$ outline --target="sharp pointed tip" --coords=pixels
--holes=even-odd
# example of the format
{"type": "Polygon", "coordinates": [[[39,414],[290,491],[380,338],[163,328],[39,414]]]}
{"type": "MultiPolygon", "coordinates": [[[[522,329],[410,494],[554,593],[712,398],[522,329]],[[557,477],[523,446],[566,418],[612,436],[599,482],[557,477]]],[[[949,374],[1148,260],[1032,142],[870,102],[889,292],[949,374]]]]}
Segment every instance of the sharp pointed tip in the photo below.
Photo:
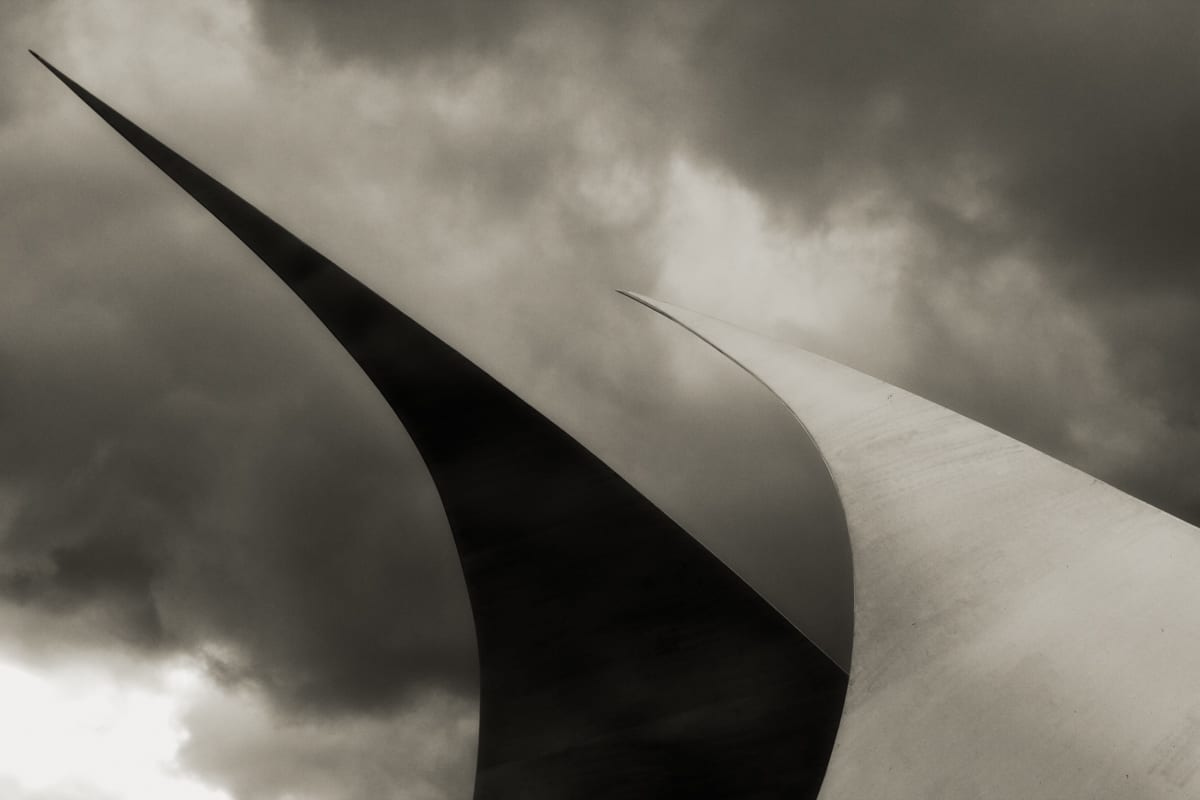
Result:
{"type": "Polygon", "coordinates": [[[40,63],[56,76],[60,78],[60,79],[64,77],[62,73],[53,65],[45,59],[38,53],[31,48],[27,51],[40,63]]]}
{"type": "Polygon", "coordinates": [[[659,310],[650,298],[632,291],[621,289],[616,289],[617,293],[635,302],[657,311],[659,310]]]}
{"type": "Polygon", "coordinates": [[[53,75],[64,84],[72,91],[91,106],[95,99],[87,92],[67,75],[35,51],[30,48],[29,53],[37,60],[53,75]]]}

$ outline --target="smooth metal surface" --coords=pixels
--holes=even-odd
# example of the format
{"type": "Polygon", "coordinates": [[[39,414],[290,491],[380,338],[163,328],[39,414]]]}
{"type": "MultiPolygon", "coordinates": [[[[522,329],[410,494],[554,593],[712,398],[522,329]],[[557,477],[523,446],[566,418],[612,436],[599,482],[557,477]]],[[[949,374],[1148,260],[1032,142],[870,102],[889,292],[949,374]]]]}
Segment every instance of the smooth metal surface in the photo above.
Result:
{"type": "Polygon", "coordinates": [[[636,295],[628,295],[694,332],[757,377],[789,407],[809,432],[830,468],[846,511],[854,562],[855,622],[851,676],[845,714],[821,795],[822,800],[1012,798],[1027,800],[1115,800],[1200,797],[1200,530],[985,426],[897,388],[805,351],[687,310],[636,295]]]}
{"type": "Polygon", "coordinates": [[[376,385],[412,436],[440,493],[460,554],[475,619],[481,675],[481,716],[476,798],[812,798],[818,791],[842,707],[847,676],[809,641],[676,524],[576,441],[447,345],[254,208],[47,64],[92,109],[209,211],[266,263],[330,330],[376,385]]]}

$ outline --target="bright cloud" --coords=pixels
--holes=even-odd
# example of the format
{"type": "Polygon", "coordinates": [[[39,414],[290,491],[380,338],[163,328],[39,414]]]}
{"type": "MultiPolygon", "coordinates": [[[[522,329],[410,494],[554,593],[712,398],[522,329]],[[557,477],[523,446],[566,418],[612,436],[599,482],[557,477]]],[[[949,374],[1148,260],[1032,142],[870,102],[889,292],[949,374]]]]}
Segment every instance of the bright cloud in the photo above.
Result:
{"type": "Polygon", "coordinates": [[[179,753],[189,736],[182,718],[207,681],[202,673],[187,663],[167,664],[147,675],[122,676],[95,664],[66,666],[36,672],[16,661],[0,662],[0,786],[9,800],[49,797],[84,797],[127,800],[230,800],[230,794],[205,784],[180,766],[179,753]]]}

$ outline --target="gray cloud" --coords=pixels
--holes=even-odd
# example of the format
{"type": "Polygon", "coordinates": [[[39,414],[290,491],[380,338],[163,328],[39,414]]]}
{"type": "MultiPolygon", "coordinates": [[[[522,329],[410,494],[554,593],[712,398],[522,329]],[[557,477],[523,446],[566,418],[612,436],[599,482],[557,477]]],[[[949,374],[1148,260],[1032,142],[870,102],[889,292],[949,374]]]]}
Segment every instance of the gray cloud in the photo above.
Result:
{"type": "Polygon", "coordinates": [[[700,93],[696,129],[702,146],[752,184],[785,201],[824,205],[870,184],[882,183],[901,200],[948,228],[952,244],[968,244],[971,231],[1039,240],[1064,251],[1047,266],[1113,266],[1128,272],[1130,263],[1171,261],[1194,252],[1197,242],[1185,210],[1193,204],[1200,108],[1191,86],[1195,74],[1196,8],[1188,3],[1062,5],[1030,3],[893,4],[881,11],[872,3],[764,4],[750,15],[729,4],[708,19],[688,51],[700,93]],[[984,220],[961,220],[965,198],[940,193],[957,180],[975,182],[1001,208],[984,220]]]}
{"type": "Polygon", "coordinates": [[[1141,309],[1179,291],[1196,297],[1195,263],[1200,255],[1200,235],[1192,221],[1200,190],[1200,101],[1193,90],[1200,14],[1190,3],[1121,4],[892,4],[884,11],[869,3],[760,4],[752,15],[728,5],[708,20],[687,50],[698,94],[691,130],[698,148],[784,208],[797,208],[817,219],[830,206],[870,189],[934,237],[933,262],[906,285],[919,320],[929,308],[923,297],[948,272],[978,272],[989,259],[1014,254],[1033,261],[1062,305],[1083,308],[1103,331],[1118,370],[1157,404],[1195,397],[1196,386],[1177,367],[1195,361],[1194,336],[1184,314],[1148,327],[1141,309]]]}
{"type": "Polygon", "coordinates": [[[41,249],[37,261],[17,266],[1,341],[6,374],[0,472],[10,497],[0,591],[12,602],[62,610],[102,609],[112,632],[151,649],[174,649],[216,640],[226,646],[225,674],[241,674],[268,685],[290,705],[384,708],[416,682],[471,686],[473,647],[458,569],[436,498],[402,431],[361,375],[330,346],[311,348],[312,327],[281,325],[262,331],[263,316],[290,319],[287,299],[268,285],[244,284],[207,242],[208,230],[189,232],[129,190],[80,164],[41,165],[23,197],[35,208],[46,208],[62,196],[50,173],[75,174],[81,214],[44,216],[40,229],[22,214],[5,215],[6,236],[75,240],[81,249],[41,249]]]}
{"type": "Polygon", "coordinates": [[[430,53],[461,55],[472,59],[486,57],[501,51],[537,12],[545,9],[546,4],[533,0],[506,3],[405,1],[396,3],[367,3],[347,13],[314,0],[265,0],[256,5],[261,28],[271,44],[290,50],[315,43],[339,59],[369,58],[387,61],[415,61],[430,53]]]}
{"type": "MultiPolygon", "coordinates": [[[[1140,5],[777,3],[328,3],[255,0],[250,21],[269,47],[231,78],[205,44],[185,70],[140,69],[133,40],[103,41],[114,62],[76,76],[156,131],[445,336],[601,453],[718,552],[757,542],[742,572],[787,567],[767,545],[820,501],[793,493],[808,482],[792,422],[738,373],[609,293],[614,287],[652,287],[662,271],[655,248],[673,158],[692,158],[754,191],[776,229],[797,237],[835,228],[845,207],[912,232],[891,258],[893,329],[862,319],[863,338],[847,341],[741,307],[745,320],[821,347],[1082,465],[1193,521],[1200,521],[1200,424],[1195,415],[1197,207],[1197,13],[1191,3],[1140,5]]],[[[192,715],[191,766],[251,798],[275,796],[324,770],[366,793],[461,791],[462,754],[386,766],[391,739],[458,725],[459,710],[425,713],[432,692],[472,698],[474,654],[461,580],[439,504],[406,437],[362,377],[243,251],[57,91],[22,53],[28,44],[71,52],[74,14],[36,4],[4,6],[5,80],[0,83],[0,229],[5,287],[0,299],[0,591],[8,603],[0,622],[34,650],[68,642],[110,647],[114,638],[143,652],[205,651],[214,674],[239,691],[262,690],[293,727],[281,734],[257,716],[222,744],[238,713],[215,699],[192,715]],[[404,787],[404,774],[429,775],[427,788],[404,787]]],[[[789,275],[741,271],[748,298],[787,291],[789,275]]]]}
{"type": "MultiPolygon", "coordinates": [[[[0,390],[1,594],[8,603],[2,624],[42,659],[61,646],[130,647],[147,654],[203,652],[213,675],[232,687],[257,687],[290,719],[397,719],[432,689],[473,697],[474,653],[461,579],[438,499],[397,422],[346,357],[242,249],[25,60],[20,74],[30,103],[3,133],[0,167],[12,191],[3,198],[7,293],[0,300],[0,360],[7,378],[0,390]]],[[[398,105],[355,142],[335,141],[347,73],[310,62],[254,61],[246,88],[226,71],[200,77],[198,100],[165,111],[167,139],[230,181],[333,256],[369,278],[593,445],[718,550],[759,541],[746,568],[780,572],[788,560],[770,557],[770,532],[793,526],[808,491],[792,455],[804,440],[782,412],[719,359],[667,335],[648,337],[639,312],[610,291],[651,271],[646,242],[658,211],[669,141],[643,113],[645,98],[630,95],[598,68],[611,55],[576,28],[546,43],[549,54],[574,60],[559,72],[519,57],[454,79],[418,77],[396,87],[367,75],[352,84],[368,98],[398,105]],[[266,115],[307,135],[259,142],[236,122],[266,115]],[[313,86],[329,106],[317,111],[293,101],[295,93],[313,86]]],[[[154,72],[126,101],[135,119],[157,104],[154,72]]],[[[102,78],[79,77],[124,108],[102,78]]],[[[107,68],[122,76],[128,68],[119,58],[107,68]]]]}
{"type": "MultiPolygon", "coordinates": [[[[1193,220],[1200,188],[1200,101],[1195,92],[1200,14],[1194,4],[898,3],[712,3],[683,6],[667,3],[612,6],[605,15],[558,12],[527,5],[503,19],[454,7],[484,31],[431,36],[419,47],[397,47],[389,4],[362,3],[355,7],[353,35],[338,16],[297,3],[286,6],[289,20],[303,19],[312,38],[338,59],[359,55],[378,65],[460,64],[463,47],[478,55],[480,36],[494,44],[489,54],[534,53],[548,73],[565,67],[572,59],[529,45],[552,31],[564,37],[581,18],[610,52],[609,79],[635,108],[652,115],[659,135],[733,176],[763,197],[777,223],[802,233],[832,224],[831,213],[869,197],[870,214],[918,229],[925,243],[917,252],[895,252],[893,267],[900,275],[896,332],[911,352],[901,361],[874,365],[877,371],[1087,468],[1187,518],[1200,522],[1200,506],[1189,476],[1200,466],[1194,378],[1200,236],[1193,220]],[[1074,355],[1033,336],[1036,332],[1083,337],[1074,355]],[[1002,275],[1028,267],[1034,273],[1023,289],[1002,275]],[[1094,432],[1106,425],[1127,430],[1105,437],[1094,432]]],[[[261,3],[260,23],[270,36],[285,4],[261,3]]],[[[871,366],[869,349],[843,355],[871,366]]]]}
{"type": "Polygon", "coordinates": [[[233,696],[216,696],[197,703],[186,719],[191,736],[181,754],[181,762],[201,778],[209,777],[241,800],[271,800],[282,797],[318,797],[333,800],[373,800],[377,798],[399,797],[427,800],[469,796],[472,783],[476,712],[472,703],[456,697],[433,693],[400,714],[386,718],[356,718],[335,723],[310,719],[276,720],[253,694],[240,693],[233,696]]]}

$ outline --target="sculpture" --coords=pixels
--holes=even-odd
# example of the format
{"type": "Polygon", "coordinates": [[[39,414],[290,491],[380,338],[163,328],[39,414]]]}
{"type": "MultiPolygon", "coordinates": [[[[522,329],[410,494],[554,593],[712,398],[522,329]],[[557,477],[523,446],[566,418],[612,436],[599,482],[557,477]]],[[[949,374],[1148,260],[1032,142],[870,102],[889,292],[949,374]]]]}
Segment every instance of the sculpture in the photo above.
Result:
{"type": "Polygon", "coordinates": [[[475,796],[481,800],[508,798],[658,797],[729,798],[816,797],[832,744],[847,684],[844,671],[675,523],[576,441],[479,368],[290,233],[43,61],[84,102],[235,234],[312,310],[368,375],[405,425],[427,466],[442,499],[462,562],[475,622],[481,677],[480,734],[475,796]]]}
{"type": "Polygon", "coordinates": [[[630,295],[690,329],[763,381],[804,425],[826,460],[843,502],[854,560],[854,649],[849,674],[707,551],[585,448],[472,363],[247,203],[47,64],[72,91],[244,242],[321,320],[365,371],[406,426],[438,486],[459,551],[474,613],[481,666],[481,726],[476,798],[518,797],[859,798],[1181,798],[1195,796],[1200,768],[1200,580],[1200,531],[1012,439],[907,392],[810,354],[675,307],[630,295]]]}

